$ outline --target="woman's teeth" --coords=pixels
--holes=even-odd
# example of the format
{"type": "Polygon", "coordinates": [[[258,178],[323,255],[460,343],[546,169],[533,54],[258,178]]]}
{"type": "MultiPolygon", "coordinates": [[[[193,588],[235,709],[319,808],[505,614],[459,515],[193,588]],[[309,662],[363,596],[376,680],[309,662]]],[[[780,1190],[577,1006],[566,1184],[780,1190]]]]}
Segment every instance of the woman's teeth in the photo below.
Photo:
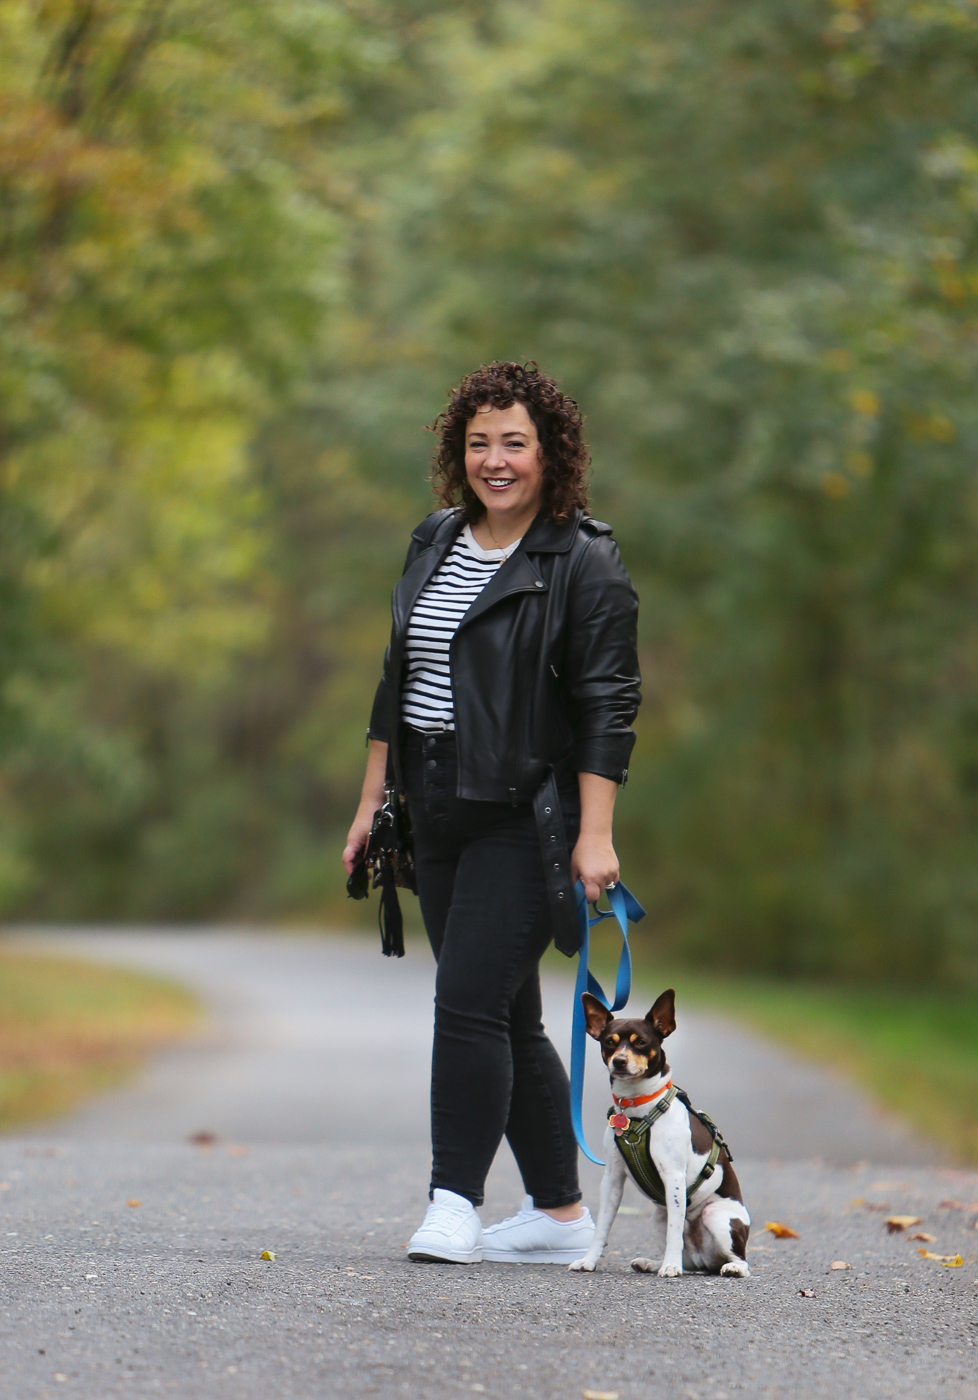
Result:
{"type": "Polygon", "coordinates": [[[487,484],[491,487],[497,489],[509,486],[513,483],[515,479],[495,479],[487,478],[487,484]]]}

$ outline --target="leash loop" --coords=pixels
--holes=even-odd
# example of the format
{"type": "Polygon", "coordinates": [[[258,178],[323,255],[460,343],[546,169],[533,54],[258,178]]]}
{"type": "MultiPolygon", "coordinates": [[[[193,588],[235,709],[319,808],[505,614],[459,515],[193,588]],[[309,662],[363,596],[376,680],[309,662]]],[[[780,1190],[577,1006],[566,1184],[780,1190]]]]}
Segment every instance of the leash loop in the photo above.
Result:
{"type": "Polygon", "coordinates": [[[587,1031],[581,997],[587,990],[612,1012],[624,1008],[630,994],[632,965],[628,934],[628,922],[636,923],[645,916],[645,911],[620,879],[607,893],[610,909],[603,911],[593,904],[594,916],[589,918],[587,901],[582,880],[577,880],[575,889],[581,940],[572,1014],[570,1090],[572,1124],[579,1148],[590,1161],[600,1166],[605,1165],[589,1148],[583,1126],[583,1095],[587,1031]],[[622,934],[622,946],[616,977],[614,1000],[610,1000],[589,968],[589,948],[590,928],[608,918],[615,918],[622,934]]]}

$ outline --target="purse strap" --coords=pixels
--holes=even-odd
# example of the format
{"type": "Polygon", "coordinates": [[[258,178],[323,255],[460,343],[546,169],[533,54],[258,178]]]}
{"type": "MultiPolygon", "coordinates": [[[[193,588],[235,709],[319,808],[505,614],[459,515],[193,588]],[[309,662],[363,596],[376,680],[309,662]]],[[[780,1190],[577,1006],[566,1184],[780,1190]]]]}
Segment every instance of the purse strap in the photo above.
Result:
{"type": "Polygon", "coordinates": [[[578,880],[575,886],[581,940],[572,1014],[570,1091],[572,1124],[579,1148],[589,1160],[600,1166],[605,1164],[592,1153],[587,1143],[582,1116],[587,1031],[582,998],[584,991],[590,991],[608,1010],[617,1011],[626,1005],[631,990],[631,956],[628,938],[628,922],[637,923],[645,916],[645,911],[621,880],[607,892],[610,909],[601,912],[595,903],[593,917],[589,917],[587,901],[582,881],[578,880]],[[589,969],[589,944],[590,928],[607,918],[615,918],[622,934],[622,947],[617,971],[614,1001],[610,1002],[600,984],[589,969]]]}

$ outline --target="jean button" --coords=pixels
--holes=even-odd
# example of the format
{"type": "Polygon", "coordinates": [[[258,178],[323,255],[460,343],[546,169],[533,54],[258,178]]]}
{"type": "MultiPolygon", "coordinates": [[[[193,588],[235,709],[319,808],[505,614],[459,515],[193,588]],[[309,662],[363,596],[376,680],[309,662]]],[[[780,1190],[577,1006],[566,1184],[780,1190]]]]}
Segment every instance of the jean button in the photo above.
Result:
{"type": "Polygon", "coordinates": [[[437,761],[433,759],[429,759],[426,763],[427,769],[432,770],[437,769],[437,761]]]}

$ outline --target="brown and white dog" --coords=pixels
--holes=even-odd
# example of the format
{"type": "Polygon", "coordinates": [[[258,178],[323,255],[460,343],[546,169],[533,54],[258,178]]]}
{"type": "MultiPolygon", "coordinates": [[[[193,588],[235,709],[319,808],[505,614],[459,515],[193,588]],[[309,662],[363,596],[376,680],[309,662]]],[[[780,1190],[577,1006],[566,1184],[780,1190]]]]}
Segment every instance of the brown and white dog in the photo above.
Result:
{"type": "MultiPolygon", "coordinates": [[[[687,1201],[687,1187],[694,1184],[710,1154],[714,1142],[708,1128],[689,1112],[680,1099],[674,1098],[665,1113],[654,1121],[648,1133],[648,1152],[664,1186],[666,1205],[657,1210],[659,1220],[665,1222],[665,1247],[659,1277],[680,1277],[684,1268],[742,1277],[750,1276],[745,1254],[751,1221],[741,1198],[740,1186],[726,1150],[722,1147],[713,1173],[687,1201]]],[[[675,1030],[675,992],[671,989],[662,993],[644,1019],[616,1019],[596,998],[585,992],[583,1000],[588,1034],[598,1041],[611,1077],[612,1094],[619,1109],[629,1118],[640,1117],[660,1096],[669,1092],[671,1079],[661,1042],[675,1030]]],[[[594,1241],[584,1257],[569,1265],[570,1270],[593,1271],[601,1257],[621,1201],[628,1169],[619,1149],[611,1123],[604,1140],[607,1162],[600,1190],[600,1203],[594,1241]]],[[[631,1268],[650,1273],[656,1266],[646,1258],[635,1258],[631,1268]]]]}

